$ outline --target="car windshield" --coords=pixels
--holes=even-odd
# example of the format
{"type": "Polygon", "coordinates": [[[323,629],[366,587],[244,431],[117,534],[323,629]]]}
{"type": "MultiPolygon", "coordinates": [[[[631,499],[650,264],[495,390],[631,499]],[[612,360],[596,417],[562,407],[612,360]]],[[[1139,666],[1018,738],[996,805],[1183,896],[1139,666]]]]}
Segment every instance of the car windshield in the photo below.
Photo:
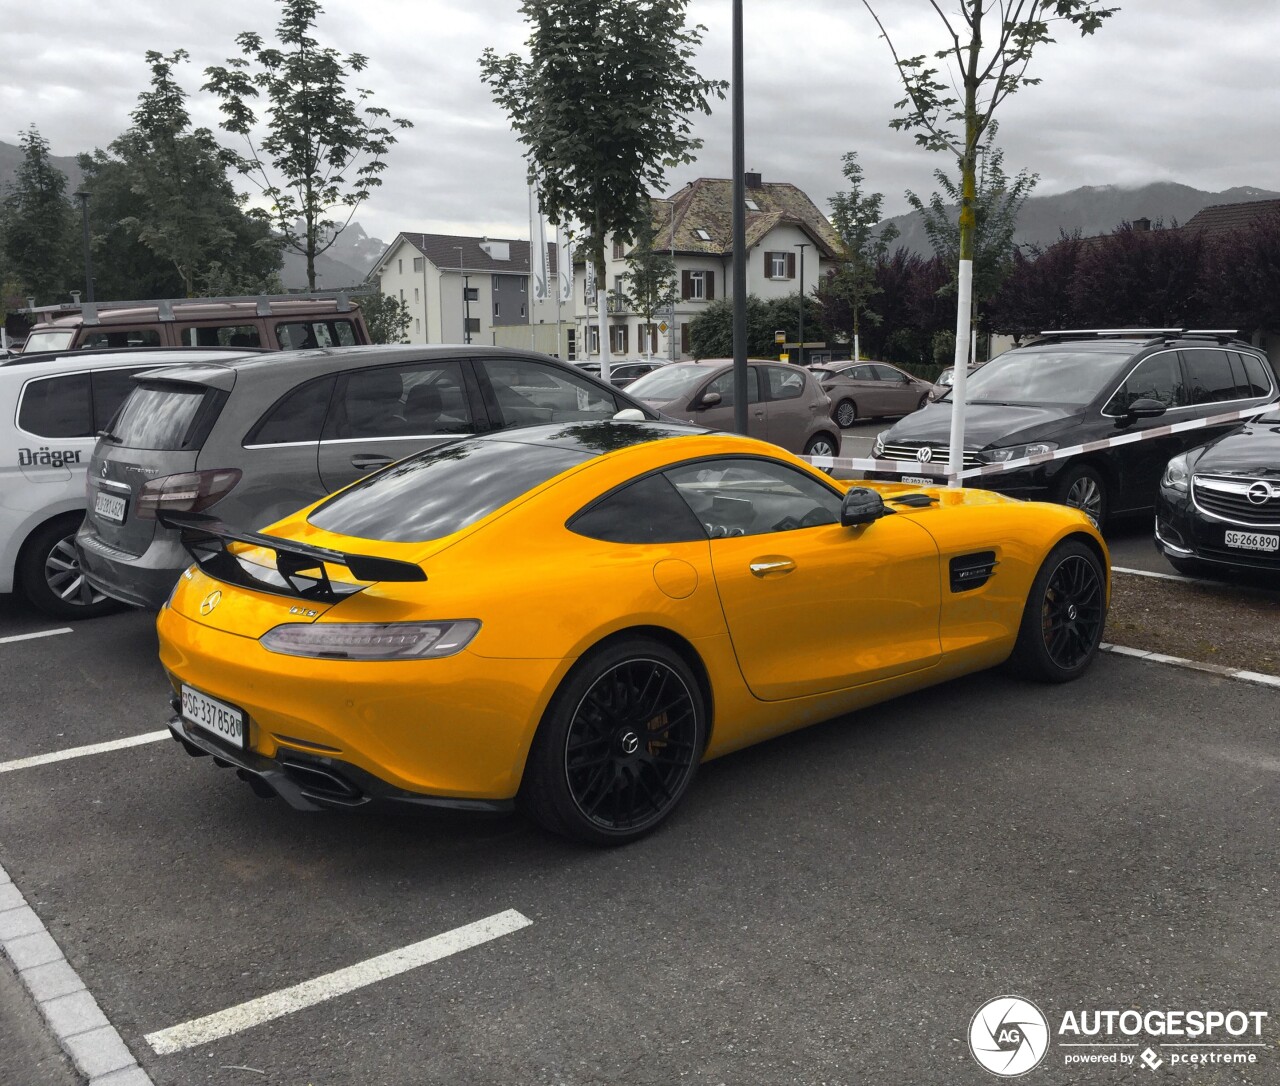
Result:
{"type": "Polygon", "coordinates": [[[307,519],[312,525],[337,534],[389,542],[425,542],[445,537],[488,515],[554,476],[590,458],[594,454],[577,447],[561,447],[494,440],[464,439],[409,457],[351,486],[314,510],[307,519]]]}
{"type": "Polygon", "coordinates": [[[635,398],[656,402],[669,402],[680,398],[709,375],[710,371],[706,368],[694,365],[669,365],[641,377],[627,387],[627,393],[635,398]]]}
{"type": "Polygon", "coordinates": [[[1134,346],[1103,348],[1058,345],[1010,351],[993,359],[968,375],[967,400],[1026,405],[1047,405],[1079,407],[1092,401],[1135,353],[1134,346]]]}

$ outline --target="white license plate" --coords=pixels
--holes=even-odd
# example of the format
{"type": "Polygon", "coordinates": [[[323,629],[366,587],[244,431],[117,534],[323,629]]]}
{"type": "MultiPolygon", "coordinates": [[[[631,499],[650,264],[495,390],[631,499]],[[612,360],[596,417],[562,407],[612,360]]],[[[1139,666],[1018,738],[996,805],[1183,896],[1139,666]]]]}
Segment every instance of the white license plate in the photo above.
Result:
{"type": "Polygon", "coordinates": [[[223,740],[241,748],[245,746],[246,732],[244,712],[208,696],[184,684],[181,689],[182,717],[189,723],[223,740]]]}
{"type": "Polygon", "coordinates": [[[1280,549],[1280,535],[1246,532],[1227,530],[1225,534],[1225,545],[1233,548],[1269,552],[1274,552],[1280,549]]]}
{"type": "Polygon", "coordinates": [[[901,478],[901,482],[922,485],[931,485],[936,481],[931,477],[904,475],[901,478]]]}
{"type": "Polygon", "coordinates": [[[127,509],[127,500],[122,497],[99,490],[95,498],[95,513],[106,519],[119,524],[124,522],[127,509]]]}

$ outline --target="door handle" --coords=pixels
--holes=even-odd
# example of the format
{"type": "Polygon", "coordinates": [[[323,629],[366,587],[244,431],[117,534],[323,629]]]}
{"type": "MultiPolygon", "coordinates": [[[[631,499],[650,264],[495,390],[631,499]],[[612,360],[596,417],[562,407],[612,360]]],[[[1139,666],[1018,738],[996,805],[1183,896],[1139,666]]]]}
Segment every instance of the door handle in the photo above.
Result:
{"type": "Polygon", "coordinates": [[[752,574],[760,578],[764,578],[771,575],[780,575],[792,572],[796,569],[796,564],[792,559],[780,556],[763,556],[753,560],[749,567],[752,574]]]}
{"type": "Polygon", "coordinates": [[[353,454],[350,461],[357,470],[371,470],[383,467],[393,462],[394,457],[376,454],[353,454]]]}

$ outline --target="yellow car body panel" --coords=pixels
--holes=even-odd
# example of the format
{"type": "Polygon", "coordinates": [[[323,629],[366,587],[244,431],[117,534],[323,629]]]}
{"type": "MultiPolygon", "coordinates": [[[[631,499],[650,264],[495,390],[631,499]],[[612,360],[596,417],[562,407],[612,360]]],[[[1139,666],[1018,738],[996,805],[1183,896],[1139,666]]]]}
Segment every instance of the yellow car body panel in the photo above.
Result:
{"type": "MultiPolygon", "coordinates": [[[[710,724],[705,758],[1001,662],[1013,649],[1030,586],[1048,551],[1067,536],[1085,539],[1109,569],[1105,544],[1085,516],[1066,507],[1025,503],[982,491],[868,483],[885,497],[925,493],[936,500],[927,507],[893,506],[896,514],[853,529],[832,525],[751,536],[658,544],[615,544],[577,534],[565,522],[611,488],[655,470],[700,457],[757,456],[792,464],[825,484],[847,489],[773,446],[733,435],[706,434],[652,441],[594,457],[450,536],[427,543],[386,542],[335,535],[307,522],[313,505],[264,530],[271,535],[327,548],[412,562],[426,571],[425,582],[377,582],[337,603],[319,603],[221,583],[195,567],[184,574],[158,619],[161,659],[176,692],[184,684],[247,712],[249,752],[270,759],[290,750],[330,756],[405,791],[430,796],[504,800],[517,794],[535,733],[556,690],[582,655],[621,631],[648,630],[684,651],[705,683],[710,724]],[[477,619],[482,627],[464,650],[444,658],[355,661],[293,656],[267,650],[258,638],[285,623],[391,623],[477,619]],[[993,550],[997,572],[981,587],[954,592],[947,571],[952,557],[993,550]],[[758,575],[751,566],[774,561],[791,562],[795,572],[758,575]]],[[[330,576],[351,581],[347,569],[334,565],[330,576]]]]}

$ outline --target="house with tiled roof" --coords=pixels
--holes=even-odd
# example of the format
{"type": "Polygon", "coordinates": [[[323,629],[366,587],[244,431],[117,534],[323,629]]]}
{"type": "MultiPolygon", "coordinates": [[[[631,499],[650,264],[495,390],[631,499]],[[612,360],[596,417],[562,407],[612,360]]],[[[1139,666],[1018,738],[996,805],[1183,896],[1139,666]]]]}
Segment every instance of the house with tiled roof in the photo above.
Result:
{"type": "MultiPolygon", "coordinates": [[[[635,312],[612,308],[607,316],[611,357],[638,356],[647,353],[679,359],[688,357],[688,324],[714,300],[731,297],[733,184],[730,179],[699,178],[667,198],[650,198],[655,234],[654,247],[669,252],[675,262],[679,288],[674,310],[656,317],[651,325],[635,312]]],[[[747,272],[747,293],[766,300],[811,291],[829,268],[833,267],[840,249],[840,240],[828,220],[804,192],[788,182],[765,182],[759,173],[745,174],[747,272]]],[[[576,342],[587,345],[586,355],[600,351],[595,307],[586,305],[585,265],[575,266],[576,342]]],[[[630,247],[609,237],[605,240],[606,288],[618,289],[628,269],[625,259],[630,247]]]]}
{"type": "Polygon", "coordinates": [[[1182,226],[1183,230],[1200,233],[1211,240],[1229,235],[1237,231],[1249,229],[1262,221],[1280,216],[1280,198],[1209,206],[1198,211],[1182,226]]]}
{"type": "Polygon", "coordinates": [[[384,294],[404,301],[410,316],[408,335],[410,343],[486,343],[517,344],[563,355],[573,319],[568,305],[558,316],[556,298],[557,254],[555,244],[549,244],[551,290],[547,301],[536,301],[530,274],[530,243],[526,240],[401,232],[387,247],[372,270],[384,294]],[[535,326],[526,337],[522,329],[535,326]]]}

